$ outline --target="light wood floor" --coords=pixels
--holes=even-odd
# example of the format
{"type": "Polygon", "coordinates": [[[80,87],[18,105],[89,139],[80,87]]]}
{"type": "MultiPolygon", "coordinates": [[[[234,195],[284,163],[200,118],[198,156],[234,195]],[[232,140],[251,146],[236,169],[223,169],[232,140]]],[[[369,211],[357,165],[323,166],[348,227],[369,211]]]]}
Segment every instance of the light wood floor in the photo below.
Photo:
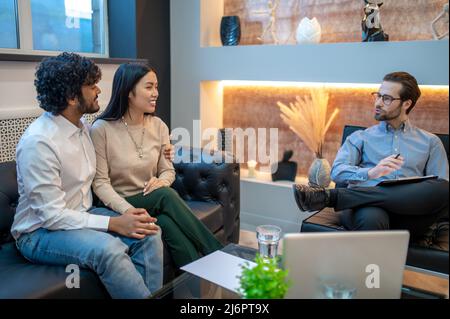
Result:
{"type": "MultiPolygon", "coordinates": [[[[442,294],[449,298],[449,280],[409,270],[405,270],[403,283],[408,286],[434,292],[437,293],[442,294]]],[[[255,232],[241,230],[240,235],[240,239],[239,244],[243,246],[250,247],[257,249],[258,246],[255,232]]],[[[282,250],[282,240],[279,247],[279,252],[283,251],[282,250]]]]}

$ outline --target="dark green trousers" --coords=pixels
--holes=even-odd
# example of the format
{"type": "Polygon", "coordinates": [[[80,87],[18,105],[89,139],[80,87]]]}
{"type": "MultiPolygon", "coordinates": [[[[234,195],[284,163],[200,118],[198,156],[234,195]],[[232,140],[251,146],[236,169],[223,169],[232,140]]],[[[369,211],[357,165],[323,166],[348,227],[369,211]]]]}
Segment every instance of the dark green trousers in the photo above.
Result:
{"type": "Polygon", "coordinates": [[[166,243],[176,266],[181,267],[197,259],[202,255],[206,255],[224,247],[194,214],[177,192],[169,187],[162,187],[145,196],[141,193],[133,196],[125,198],[130,204],[137,208],[145,208],[151,216],[157,218],[156,224],[162,229],[162,237],[166,243]]]}

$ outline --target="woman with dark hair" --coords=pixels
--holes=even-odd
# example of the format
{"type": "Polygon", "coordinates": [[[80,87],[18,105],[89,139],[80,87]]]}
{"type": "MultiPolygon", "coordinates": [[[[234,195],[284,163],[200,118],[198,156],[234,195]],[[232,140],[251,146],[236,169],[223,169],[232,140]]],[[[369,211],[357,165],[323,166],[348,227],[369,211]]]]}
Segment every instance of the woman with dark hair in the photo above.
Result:
{"type": "MultiPolygon", "coordinates": [[[[157,225],[161,226],[163,238],[167,244],[176,265],[180,267],[199,258],[200,254],[206,255],[223,247],[214,236],[195,216],[186,204],[170,186],[176,178],[172,162],[164,156],[164,147],[170,144],[168,127],[161,119],[153,115],[158,97],[158,82],[156,72],[146,65],[134,63],[120,65],[114,76],[111,100],[105,110],[91,128],[91,137],[95,146],[97,157],[97,170],[93,185],[94,192],[107,207],[122,214],[146,211],[157,219],[157,225]]],[[[146,230],[142,229],[141,234],[146,235],[146,230]]]]}
{"type": "MultiPolygon", "coordinates": [[[[120,214],[102,207],[94,207],[91,186],[96,174],[96,153],[89,134],[88,125],[81,116],[99,111],[98,96],[101,91],[97,85],[101,77],[101,71],[95,63],[74,53],[66,53],[46,58],[37,67],[35,82],[39,106],[46,111],[30,125],[22,136],[17,146],[17,176],[19,197],[11,233],[21,254],[33,263],[65,267],[70,264],[89,269],[97,274],[111,297],[124,299],[147,298],[163,285],[163,247],[160,228],[153,224],[157,220],[143,214],[120,214]],[[149,236],[138,235],[143,227],[149,236]]],[[[54,286],[65,296],[82,296],[91,289],[82,286],[81,293],[67,291],[58,285],[54,286]]],[[[48,286],[38,293],[42,296],[55,296],[55,290],[48,286]]],[[[30,278],[41,276],[42,271],[30,273],[30,278]]],[[[3,283],[1,290],[7,290],[9,285],[3,283]]],[[[59,273],[57,267],[47,273],[59,273]]],[[[58,277],[51,275],[49,284],[58,277]]]]}

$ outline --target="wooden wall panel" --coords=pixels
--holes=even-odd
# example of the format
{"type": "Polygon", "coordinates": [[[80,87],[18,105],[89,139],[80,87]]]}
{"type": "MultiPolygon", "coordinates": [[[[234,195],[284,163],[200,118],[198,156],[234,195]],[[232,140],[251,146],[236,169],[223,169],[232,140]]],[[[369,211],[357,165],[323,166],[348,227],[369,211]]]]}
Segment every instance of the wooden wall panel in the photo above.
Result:
{"type": "MultiPolygon", "coordinates": [[[[293,159],[299,163],[298,174],[306,174],[314,156],[303,143],[284,123],[280,117],[280,112],[276,102],[280,101],[286,104],[294,100],[297,95],[301,96],[309,93],[309,88],[275,87],[253,87],[249,86],[237,87],[224,87],[224,119],[223,127],[232,128],[279,128],[279,154],[280,160],[284,150],[291,149],[295,152],[293,159]]],[[[363,88],[354,89],[344,88],[327,88],[330,95],[328,111],[330,115],[334,108],[339,107],[341,112],[327,134],[324,149],[324,156],[332,163],[341,143],[343,126],[347,124],[351,125],[368,126],[377,124],[373,116],[373,102],[369,93],[377,89],[363,88]]],[[[449,133],[449,89],[422,88],[422,96],[410,116],[412,124],[435,133],[449,133]]]]}
{"type": "MultiPolygon", "coordinates": [[[[279,8],[276,12],[277,20],[277,33],[281,44],[295,44],[295,31],[301,19],[305,17],[311,18],[316,17],[321,25],[322,29],[322,43],[337,42],[361,42],[361,21],[363,16],[364,0],[281,0],[279,8]]],[[[444,4],[448,2],[447,0],[386,0],[381,9],[381,23],[384,29],[389,35],[391,41],[422,40],[432,39],[430,23],[442,10],[444,4]]],[[[269,33],[261,42],[258,38],[271,18],[266,14],[258,14],[257,11],[267,11],[267,0],[225,0],[225,6],[224,11],[225,15],[238,15],[242,22],[242,34],[241,45],[268,43],[274,43],[269,33]]],[[[442,28],[446,27],[442,24],[442,28]]]]}

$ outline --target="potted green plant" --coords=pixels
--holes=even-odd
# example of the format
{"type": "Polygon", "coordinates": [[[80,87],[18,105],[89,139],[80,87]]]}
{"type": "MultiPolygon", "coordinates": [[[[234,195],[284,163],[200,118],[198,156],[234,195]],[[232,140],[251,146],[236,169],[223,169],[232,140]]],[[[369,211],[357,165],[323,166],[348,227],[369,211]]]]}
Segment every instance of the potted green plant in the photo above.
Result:
{"type": "Polygon", "coordinates": [[[255,259],[256,266],[251,267],[249,263],[245,263],[242,267],[243,271],[240,277],[240,286],[238,293],[245,299],[283,299],[288,290],[290,284],[287,280],[288,271],[280,269],[278,265],[280,259],[274,258],[268,259],[257,255],[255,259]]]}

